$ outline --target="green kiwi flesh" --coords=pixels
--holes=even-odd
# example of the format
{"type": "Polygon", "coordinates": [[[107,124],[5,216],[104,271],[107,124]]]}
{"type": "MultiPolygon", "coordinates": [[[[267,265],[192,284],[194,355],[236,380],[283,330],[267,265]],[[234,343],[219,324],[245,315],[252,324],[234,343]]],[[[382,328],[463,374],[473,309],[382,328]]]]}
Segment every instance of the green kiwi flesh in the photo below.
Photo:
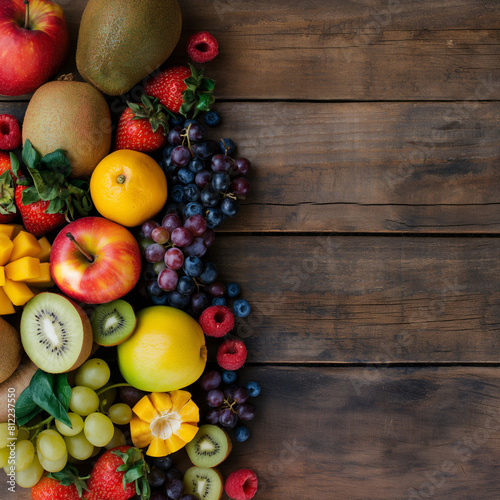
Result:
{"type": "Polygon", "coordinates": [[[185,474],[183,479],[186,494],[192,494],[202,500],[219,500],[222,495],[223,489],[222,477],[219,472],[215,469],[194,466],[188,469],[185,474]]]}
{"type": "Polygon", "coordinates": [[[94,342],[103,346],[112,346],[120,344],[129,338],[135,330],[136,324],[136,317],[132,306],[126,301],[120,299],[108,303],[97,306],[91,317],[91,322],[94,338],[94,342]]]}
{"type": "Polygon", "coordinates": [[[222,429],[215,425],[207,424],[200,427],[195,437],[186,446],[186,450],[191,461],[195,465],[201,467],[214,467],[221,463],[228,455],[231,450],[231,441],[227,435],[222,429]]]}

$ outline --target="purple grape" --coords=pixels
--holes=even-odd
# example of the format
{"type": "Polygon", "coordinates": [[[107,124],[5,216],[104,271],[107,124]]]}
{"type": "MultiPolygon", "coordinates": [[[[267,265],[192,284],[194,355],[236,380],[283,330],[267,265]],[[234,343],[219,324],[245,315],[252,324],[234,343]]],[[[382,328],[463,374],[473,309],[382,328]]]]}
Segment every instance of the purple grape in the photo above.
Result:
{"type": "Polygon", "coordinates": [[[220,406],[221,406],[224,401],[224,394],[221,390],[217,389],[212,389],[207,393],[206,398],[207,404],[212,408],[216,408],[220,406]]]}
{"type": "Polygon", "coordinates": [[[248,159],[244,158],[238,158],[234,163],[234,167],[237,172],[242,175],[246,175],[250,169],[251,165],[251,163],[248,159]]]}
{"type": "Polygon", "coordinates": [[[231,409],[227,408],[220,412],[219,419],[219,423],[223,426],[227,428],[231,428],[235,427],[238,422],[238,417],[231,409]]]}
{"type": "Polygon", "coordinates": [[[255,412],[256,410],[254,406],[250,403],[243,403],[245,404],[237,405],[235,409],[237,413],[239,418],[243,421],[247,421],[252,420],[255,416],[255,412]]]}
{"type": "Polygon", "coordinates": [[[162,245],[168,242],[170,235],[168,231],[163,227],[161,226],[157,226],[159,227],[154,228],[151,234],[151,238],[157,243],[162,245]]]}
{"type": "Polygon", "coordinates": [[[174,126],[169,132],[167,136],[167,142],[173,146],[177,146],[181,144],[182,142],[182,138],[180,134],[182,130],[182,127],[178,126],[174,126]]]}
{"type": "Polygon", "coordinates": [[[220,410],[216,408],[209,411],[206,416],[206,421],[211,424],[215,425],[219,423],[219,418],[220,410]]]}
{"type": "Polygon", "coordinates": [[[186,228],[182,227],[178,227],[172,232],[171,237],[171,241],[177,246],[182,248],[190,245],[193,241],[193,236],[191,232],[186,228]]]}
{"type": "Polygon", "coordinates": [[[212,174],[207,170],[203,170],[195,175],[195,182],[197,186],[201,189],[203,189],[208,186],[211,182],[212,178],[212,174]]]}
{"type": "Polygon", "coordinates": [[[225,387],[223,392],[227,400],[233,401],[234,394],[236,390],[239,387],[235,384],[230,384],[226,386],[225,387]]]}
{"type": "Polygon", "coordinates": [[[136,405],[138,401],[144,397],[147,393],[131,386],[124,387],[120,387],[119,392],[120,398],[122,402],[128,405],[132,408],[136,405]]]}
{"type": "Polygon", "coordinates": [[[170,234],[177,228],[182,226],[182,222],[180,218],[177,214],[173,213],[170,213],[165,215],[162,221],[162,227],[164,227],[170,234]]]}
{"type": "Polygon", "coordinates": [[[184,491],[184,486],[183,482],[179,479],[171,479],[167,484],[165,490],[165,492],[170,499],[174,500],[178,500],[182,495],[184,491]]]}
{"type": "Polygon", "coordinates": [[[162,290],[167,291],[172,291],[176,288],[178,280],[178,276],[177,272],[168,268],[164,268],[158,276],[158,285],[162,290]]]}
{"type": "Polygon", "coordinates": [[[210,284],[208,288],[208,290],[209,294],[215,297],[223,297],[225,293],[226,289],[226,286],[221,282],[215,282],[211,284],[210,284]]]}
{"type": "Polygon", "coordinates": [[[187,256],[194,256],[201,257],[206,253],[207,249],[206,245],[202,237],[196,237],[191,245],[187,246],[184,250],[187,256]]]}
{"type": "Polygon", "coordinates": [[[145,252],[145,259],[149,262],[153,263],[160,262],[164,258],[165,252],[165,248],[161,245],[157,243],[153,243],[146,248],[144,254],[145,252]]]}
{"type": "Polygon", "coordinates": [[[207,224],[206,220],[203,216],[199,214],[195,214],[187,219],[184,224],[184,227],[188,229],[194,236],[200,236],[205,232],[207,228],[207,224]]]}
{"type": "Polygon", "coordinates": [[[238,387],[234,392],[233,396],[233,400],[238,404],[242,404],[246,402],[249,396],[249,394],[248,390],[244,387],[238,387]]]}
{"type": "Polygon", "coordinates": [[[212,229],[208,228],[207,229],[201,236],[201,237],[204,241],[207,248],[211,246],[213,243],[215,239],[215,233],[212,229]]]}
{"type": "Polygon", "coordinates": [[[215,370],[211,370],[204,373],[200,380],[200,385],[203,390],[207,391],[207,392],[211,390],[216,389],[220,386],[222,378],[220,373],[215,370]]]}
{"type": "Polygon", "coordinates": [[[204,292],[197,292],[191,296],[190,304],[191,308],[195,314],[201,314],[206,308],[210,306],[211,300],[208,295],[204,292]]]}
{"type": "Polygon", "coordinates": [[[169,248],[166,252],[164,258],[164,263],[169,269],[176,270],[180,269],[184,263],[184,255],[182,251],[178,248],[169,248]]]}
{"type": "Polygon", "coordinates": [[[231,184],[231,188],[234,194],[238,196],[245,197],[248,193],[250,189],[250,184],[248,180],[244,178],[240,177],[234,178],[231,184]]]}
{"type": "Polygon", "coordinates": [[[152,231],[160,225],[155,221],[150,220],[146,222],[142,225],[141,230],[143,236],[148,239],[151,238],[152,231]]]}
{"type": "Polygon", "coordinates": [[[174,164],[180,167],[183,167],[187,165],[191,159],[191,152],[186,146],[178,145],[172,152],[171,157],[174,164]]]}
{"type": "Polygon", "coordinates": [[[220,172],[224,171],[227,172],[230,170],[231,166],[231,162],[229,158],[225,155],[223,154],[217,154],[212,157],[211,164],[211,169],[215,172],[220,172]]]}
{"type": "Polygon", "coordinates": [[[155,466],[152,466],[148,474],[147,479],[151,487],[155,489],[163,486],[166,480],[166,476],[164,471],[159,468],[155,466]]]}
{"type": "Polygon", "coordinates": [[[191,141],[198,142],[204,140],[206,136],[206,130],[204,126],[199,123],[194,123],[189,127],[188,136],[191,141]]]}

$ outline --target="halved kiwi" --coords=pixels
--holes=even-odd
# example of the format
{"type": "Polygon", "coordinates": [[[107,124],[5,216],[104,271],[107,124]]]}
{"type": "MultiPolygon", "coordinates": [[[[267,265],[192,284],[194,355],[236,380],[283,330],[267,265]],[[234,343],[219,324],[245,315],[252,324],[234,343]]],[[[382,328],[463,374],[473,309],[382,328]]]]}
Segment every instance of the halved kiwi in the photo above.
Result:
{"type": "Polygon", "coordinates": [[[194,466],[188,469],[185,474],[183,479],[186,494],[192,494],[202,500],[218,500],[221,498],[223,490],[223,480],[221,475],[217,469],[206,468],[194,466]]]}
{"type": "Polygon", "coordinates": [[[227,434],[222,429],[215,425],[207,424],[200,427],[196,435],[186,446],[186,450],[191,461],[195,465],[201,467],[214,467],[224,461],[231,451],[231,441],[227,434]]]}
{"type": "Polygon", "coordinates": [[[135,330],[137,320],[132,306],[126,301],[120,299],[108,303],[97,306],[91,317],[91,323],[95,342],[100,345],[105,346],[112,346],[120,344],[129,338],[135,330]]]}
{"type": "Polygon", "coordinates": [[[89,357],[92,347],[92,330],[89,319],[81,307],[71,300],[59,294],[45,292],[37,295],[28,302],[23,310],[20,327],[21,341],[26,352],[35,365],[48,373],[61,373],[76,369],[89,357]]]}

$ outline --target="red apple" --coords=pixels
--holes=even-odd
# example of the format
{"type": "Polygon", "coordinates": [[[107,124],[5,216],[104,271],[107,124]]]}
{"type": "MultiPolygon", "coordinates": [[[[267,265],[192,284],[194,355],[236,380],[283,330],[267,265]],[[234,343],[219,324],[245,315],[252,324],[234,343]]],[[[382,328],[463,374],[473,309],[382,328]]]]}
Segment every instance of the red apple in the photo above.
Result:
{"type": "Polygon", "coordinates": [[[130,231],[124,227],[107,219],[99,217],[84,217],[69,224],[62,229],[53,242],[50,259],[50,272],[56,284],[64,294],[78,301],[93,304],[106,303],[122,297],[132,290],[139,278],[141,269],[141,257],[138,243],[130,231]]]}
{"type": "Polygon", "coordinates": [[[1,0],[0,5],[0,95],[15,96],[33,92],[57,72],[67,54],[69,39],[65,18],[62,8],[57,4],[49,0],[1,0]]]}

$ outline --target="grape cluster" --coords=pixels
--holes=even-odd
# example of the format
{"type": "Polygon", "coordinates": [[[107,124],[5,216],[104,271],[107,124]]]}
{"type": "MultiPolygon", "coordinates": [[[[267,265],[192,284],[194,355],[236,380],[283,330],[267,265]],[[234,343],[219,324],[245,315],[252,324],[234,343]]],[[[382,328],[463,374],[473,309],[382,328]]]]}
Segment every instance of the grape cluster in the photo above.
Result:
{"type": "Polygon", "coordinates": [[[182,480],[183,476],[174,466],[171,454],[164,457],[145,457],[148,463],[150,470],[148,477],[148,481],[152,490],[150,500],[190,500],[197,498],[190,495],[184,495],[184,485],[182,480]]]}
{"type": "Polygon", "coordinates": [[[0,424],[0,466],[7,466],[10,448],[3,449],[2,445],[12,433],[17,434],[15,446],[15,459],[16,481],[19,486],[26,488],[34,486],[44,472],[59,472],[65,467],[68,461],[76,461],[86,460],[96,455],[102,447],[109,449],[126,444],[125,434],[116,426],[127,425],[132,417],[131,407],[124,403],[112,404],[117,392],[112,389],[108,390],[104,387],[110,379],[110,369],[106,362],[100,359],[94,358],[86,361],[76,372],[75,380],[76,384],[72,389],[68,416],[71,423],[71,427],[51,417],[45,421],[31,427],[9,429],[8,424],[0,424]]]}
{"type": "Polygon", "coordinates": [[[256,409],[254,405],[247,400],[251,397],[256,397],[260,392],[260,386],[255,382],[251,382],[243,386],[235,383],[237,378],[236,372],[225,370],[222,374],[215,370],[205,371],[200,380],[201,387],[206,393],[206,402],[210,409],[206,415],[206,421],[211,424],[218,425],[227,429],[234,429],[235,439],[240,442],[246,441],[250,437],[250,432],[247,426],[240,422],[246,422],[251,420],[255,417],[256,409]]]}

